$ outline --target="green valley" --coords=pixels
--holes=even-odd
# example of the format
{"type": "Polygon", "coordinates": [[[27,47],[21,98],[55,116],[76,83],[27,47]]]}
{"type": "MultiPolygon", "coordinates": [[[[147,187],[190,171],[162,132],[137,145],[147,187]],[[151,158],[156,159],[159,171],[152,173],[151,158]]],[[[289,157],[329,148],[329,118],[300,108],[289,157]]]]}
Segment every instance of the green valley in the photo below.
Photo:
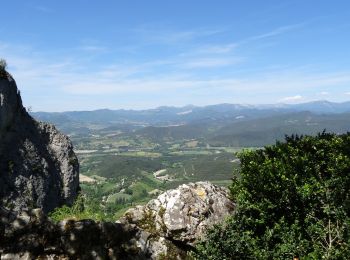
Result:
{"type": "Polygon", "coordinates": [[[81,181],[81,188],[86,200],[93,204],[103,212],[107,218],[119,216],[132,205],[145,203],[167,189],[174,188],[184,183],[207,180],[217,184],[227,186],[231,181],[233,170],[239,168],[239,160],[234,156],[234,151],[238,151],[243,148],[229,149],[225,147],[215,147],[207,146],[194,139],[162,143],[155,143],[147,139],[126,137],[118,134],[114,135],[83,137],[72,137],[80,163],[81,181]]]}
{"type": "Polygon", "coordinates": [[[81,191],[86,208],[98,213],[96,219],[115,219],[132,206],[145,203],[166,190],[177,187],[181,184],[199,181],[207,181],[224,186],[228,186],[235,174],[239,172],[240,162],[235,155],[244,149],[253,150],[272,144],[277,140],[283,140],[286,134],[313,135],[324,130],[336,133],[346,133],[350,128],[350,119],[348,111],[348,103],[334,103],[320,102],[302,104],[298,106],[280,107],[257,107],[224,104],[204,107],[185,107],[181,108],[165,107],[143,111],[123,110],[106,110],[54,113],[34,113],[33,117],[56,124],[58,128],[70,136],[80,163],[80,171],[81,191]]]}

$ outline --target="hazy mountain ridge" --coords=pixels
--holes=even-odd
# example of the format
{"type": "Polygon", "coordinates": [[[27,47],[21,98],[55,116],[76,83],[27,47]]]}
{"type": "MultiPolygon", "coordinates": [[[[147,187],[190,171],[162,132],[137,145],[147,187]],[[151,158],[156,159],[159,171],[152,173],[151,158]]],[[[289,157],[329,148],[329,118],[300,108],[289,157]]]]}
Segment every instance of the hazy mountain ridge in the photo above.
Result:
{"type": "Polygon", "coordinates": [[[182,123],[209,118],[225,118],[242,116],[251,117],[259,117],[274,114],[307,111],[318,114],[327,113],[339,113],[350,112],[350,102],[337,103],[326,101],[314,101],[314,102],[295,104],[282,104],[260,105],[224,104],[212,105],[200,107],[195,106],[173,107],[168,107],[164,106],[153,109],[143,110],[126,110],[122,109],[118,110],[103,109],[90,111],[45,112],[35,112],[31,114],[37,118],[44,121],[56,121],[59,123],[63,121],[72,121],[102,123],[125,123],[130,124],[130,123],[158,125],[159,124],[164,125],[174,123],[182,123]]]}
{"type": "Polygon", "coordinates": [[[38,119],[55,123],[64,133],[72,135],[106,134],[120,130],[120,134],[127,135],[134,137],[140,136],[158,142],[162,142],[171,140],[200,138],[212,145],[249,146],[260,146],[273,143],[277,139],[281,139],[287,134],[315,134],[324,130],[339,133],[344,133],[350,130],[350,102],[336,103],[325,101],[316,101],[307,103],[288,105],[284,104],[266,105],[253,105],[221,104],[202,107],[191,106],[179,107],[161,107],[154,109],[135,111],[137,110],[109,110],[81,111],[54,113],[37,112],[32,115],[38,119]]]}

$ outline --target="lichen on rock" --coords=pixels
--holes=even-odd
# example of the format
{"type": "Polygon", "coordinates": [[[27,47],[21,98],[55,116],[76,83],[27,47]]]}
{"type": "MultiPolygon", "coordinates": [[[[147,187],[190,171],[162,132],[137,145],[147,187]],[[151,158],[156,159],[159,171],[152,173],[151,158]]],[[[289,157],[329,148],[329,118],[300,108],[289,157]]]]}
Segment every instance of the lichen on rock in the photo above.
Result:
{"type": "Polygon", "coordinates": [[[141,234],[147,232],[147,241],[143,243],[145,246],[144,250],[148,250],[154,260],[162,256],[178,255],[180,259],[189,249],[193,248],[196,243],[204,236],[207,229],[217,223],[223,221],[225,217],[233,213],[235,205],[229,198],[228,192],[226,188],[220,187],[207,182],[198,182],[181,185],[176,189],[167,191],[151,201],[144,206],[138,206],[127,211],[125,215],[121,220],[122,223],[134,225],[139,228],[141,234]]]}

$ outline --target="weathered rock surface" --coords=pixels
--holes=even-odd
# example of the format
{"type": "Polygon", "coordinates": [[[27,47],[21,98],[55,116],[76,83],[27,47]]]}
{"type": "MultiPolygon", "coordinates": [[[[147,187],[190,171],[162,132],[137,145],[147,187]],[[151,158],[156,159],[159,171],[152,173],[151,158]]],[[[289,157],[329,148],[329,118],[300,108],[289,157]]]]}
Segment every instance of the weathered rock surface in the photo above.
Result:
{"type": "Polygon", "coordinates": [[[207,182],[199,182],[182,185],[177,189],[167,191],[144,206],[140,206],[129,210],[121,220],[115,223],[97,222],[90,220],[77,221],[70,219],[56,224],[51,222],[39,209],[24,211],[19,214],[15,214],[0,207],[0,259],[127,259],[187,259],[187,253],[204,234],[206,229],[223,220],[228,215],[233,213],[234,205],[229,199],[226,189],[211,184],[207,182]]]}
{"type": "Polygon", "coordinates": [[[203,236],[208,228],[217,223],[224,220],[224,218],[233,213],[235,207],[234,203],[230,200],[226,189],[212,184],[208,182],[198,182],[196,183],[184,184],[173,190],[170,190],[162,194],[156,199],[150,201],[147,205],[134,208],[129,210],[121,220],[121,223],[131,224],[135,226],[139,229],[139,235],[138,246],[149,253],[152,259],[156,259],[162,257],[169,259],[184,258],[188,250],[192,248],[203,236]]]}
{"type": "Polygon", "coordinates": [[[41,208],[47,212],[60,205],[72,203],[77,195],[79,184],[79,167],[77,158],[74,153],[72,145],[68,137],[58,132],[54,126],[44,123],[36,122],[26,111],[22,104],[21,97],[14,80],[8,73],[2,73],[0,79],[0,203],[7,208],[18,211],[27,208],[41,208]]]}
{"type": "Polygon", "coordinates": [[[130,226],[116,223],[104,222],[97,222],[90,220],[86,220],[76,221],[71,219],[56,223],[51,222],[40,209],[27,210],[16,214],[0,207],[0,259],[95,259],[145,259],[149,258],[135,246],[136,241],[135,238],[138,231],[130,226]]]}

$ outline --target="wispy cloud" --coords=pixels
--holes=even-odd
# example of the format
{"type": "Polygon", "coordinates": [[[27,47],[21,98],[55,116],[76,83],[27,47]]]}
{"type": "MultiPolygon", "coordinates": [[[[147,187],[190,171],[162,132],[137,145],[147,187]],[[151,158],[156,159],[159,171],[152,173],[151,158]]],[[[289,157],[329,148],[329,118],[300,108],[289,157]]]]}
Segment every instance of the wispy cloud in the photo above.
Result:
{"type": "MultiPolygon", "coordinates": [[[[229,43],[231,44],[215,45],[205,45],[198,48],[194,51],[190,53],[193,55],[194,54],[226,54],[231,52],[237,48],[238,44],[234,43],[229,43]]],[[[186,53],[186,55],[189,55],[189,53],[186,53]]]]}
{"type": "Polygon", "coordinates": [[[260,40],[277,36],[295,30],[299,28],[301,28],[306,24],[304,23],[297,23],[299,24],[295,24],[279,27],[274,29],[268,32],[256,35],[248,38],[240,42],[243,43],[244,43],[252,41],[260,40]]]}
{"type": "MultiPolygon", "coordinates": [[[[282,72],[276,72],[273,77],[272,74],[268,75],[263,74],[259,76],[250,77],[240,77],[222,78],[218,79],[214,78],[208,78],[198,79],[190,75],[178,76],[174,75],[152,76],[148,76],[131,79],[117,79],[112,76],[110,78],[106,77],[102,79],[98,76],[100,72],[97,74],[91,74],[84,80],[71,82],[77,82],[77,84],[71,84],[64,90],[68,92],[78,94],[101,93],[99,94],[110,93],[129,92],[131,93],[138,92],[142,93],[147,92],[173,90],[192,89],[212,90],[214,87],[216,92],[227,93],[235,93],[239,94],[243,97],[247,96],[251,93],[258,95],[266,95],[282,93],[287,93],[293,91],[304,91],[317,90],[320,84],[331,86],[336,86],[333,82],[339,82],[339,75],[335,74],[323,75],[316,74],[312,75],[302,75],[290,74],[281,76],[282,72]],[[327,84],[322,82],[328,77],[327,84]],[[94,87],[98,84],[98,88],[94,87]],[[91,88],[86,86],[91,85],[91,88]]],[[[299,95],[287,96],[277,101],[295,101],[306,97],[299,95]]],[[[350,78],[345,82],[350,83],[350,78]]]]}
{"type": "MultiPolygon", "coordinates": [[[[350,83],[350,71],[343,71],[327,73],[306,67],[297,68],[275,67],[273,69],[257,71],[253,73],[232,75],[228,73],[216,76],[212,73],[205,74],[204,70],[210,72],[216,68],[220,71],[225,67],[233,68],[242,62],[242,58],[235,56],[235,45],[203,45],[203,49],[207,48],[209,51],[200,51],[192,56],[174,55],[170,57],[164,56],[157,60],[145,61],[131,61],[122,63],[111,60],[102,64],[95,64],[94,60],[87,62],[82,58],[86,55],[83,50],[74,49],[77,53],[69,53],[53,59],[46,53],[34,52],[30,46],[19,46],[0,42],[0,57],[6,58],[22,92],[25,104],[31,104],[34,110],[52,110],[89,109],[106,107],[115,108],[121,103],[125,107],[135,107],[144,104],[156,106],[164,104],[180,105],[184,102],[204,105],[210,103],[226,102],[231,103],[253,103],[298,102],[312,100],[329,92],[319,90],[338,89],[345,93],[350,83]],[[67,102],[64,106],[60,106],[61,100],[70,100],[71,105],[67,102]],[[105,99],[111,99],[110,103],[105,103],[105,99]]],[[[103,46],[90,44],[85,46],[103,46]]]]}
{"type": "Polygon", "coordinates": [[[217,44],[211,44],[197,45],[188,49],[187,51],[179,54],[172,60],[172,64],[176,66],[176,68],[186,69],[207,68],[216,68],[229,66],[238,64],[244,61],[244,58],[235,54],[234,51],[238,44],[232,43],[219,45],[217,44]]]}
{"type": "Polygon", "coordinates": [[[143,38],[144,43],[168,44],[177,44],[192,41],[199,38],[207,37],[215,35],[221,33],[225,31],[225,29],[208,29],[186,30],[181,31],[177,30],[173,30],[161,28],[153,28],[146,27],[140,28],[134,30],[137,34],[143,38]]]}
{"type": "Polygon", "coordinates": [[[232,65],[237,64],[242,61],[241,59],[232,57],[233,58],[228,57],[228,58],[219,57],[217,58],[200,58],[189,60],[183,62],[178,64],[178,66],[186,69],[205,68],[214,68],[232,65]]]}

